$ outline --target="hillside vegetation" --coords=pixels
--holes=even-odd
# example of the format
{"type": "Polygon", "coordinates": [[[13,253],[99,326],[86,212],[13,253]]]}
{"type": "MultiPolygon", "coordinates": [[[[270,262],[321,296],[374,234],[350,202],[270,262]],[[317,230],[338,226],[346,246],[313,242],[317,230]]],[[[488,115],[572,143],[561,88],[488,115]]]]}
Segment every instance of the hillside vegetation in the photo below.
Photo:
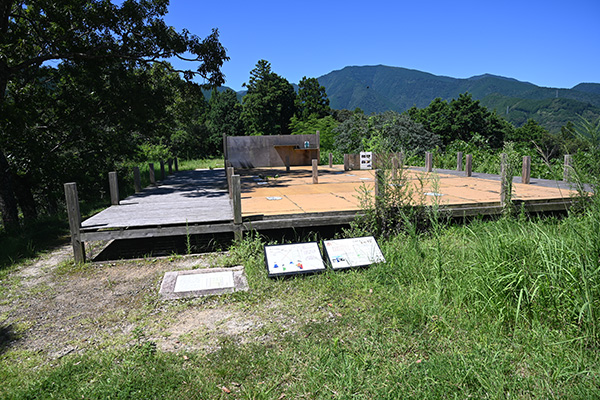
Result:
{"type": "Polygon", "coordinates": [[[448,100],[458,97],[462,93],[468,92],[485,106],[496,111],[518,126],[524,124],[530,117],[552,133],[559,133],[560,127],[576,119],[578,114],[593,119],[600,116],[600,85],[592,83],[581,84],[571,89],[547,88],[509,78],[486,74],[466,79],[460,79],[437,75],[409,69],[379,65],[380,66],[354,66],[331,72],[317,79],[326,89],[333,109],[354,109],[358,107],[367,113],[378,113],[390,110],[402,112],[414,106],[424,108],[436,98],[448,100]]]}

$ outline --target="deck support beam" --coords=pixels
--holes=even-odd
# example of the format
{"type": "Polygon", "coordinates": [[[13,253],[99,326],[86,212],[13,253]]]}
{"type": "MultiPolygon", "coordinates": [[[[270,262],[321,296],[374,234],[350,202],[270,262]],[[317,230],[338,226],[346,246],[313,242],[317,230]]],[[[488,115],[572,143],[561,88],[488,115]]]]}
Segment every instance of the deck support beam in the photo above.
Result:
{"type": "Polygon", "coordinates": [[[523,156],[521,182],[524,184],[530,184],[531,172],[531,156],[523,156]]]}
{"type": "Polygon", "coordinates": [[[467,154],[466,156],[465,171],[465,176],[470,177],[472,176],[472,156],[471,154],[467,154]]]}
{"type": "Polygon", "coordinates": [[[81,217],[76,183],[65,183],[64,186],[66,203],[68,215],[71,238],[71,242],[73,250],[74,260],[77,263],[83,263],[86,261],[85,256],[85,248],[84,243],[81,239],[80,235],[81,229],[81,217]]]}
{"type": "Polygon", "coordinates": [[[458,171],[462,171],[463,169],[463,152],[457,152],[457,166],[456,170],[458,171]]]}
{"type": "Polygon", "coordinates": [[[432,172],[433,164],[432,152],[426,152],[425,155],[425,171],[428,173],[432,172]]]}
{"type": "Polygon", "coordinates": [[[232,184],[232,200],[234,223],[234,236],[236,241],[242,240],[243,236],[242,229],[242,217],[241,194],[241,190],[240,175],[235,174],[231,176],[232,184]]]}
{"type": "Polygon", "coordinates": [[[572,156],[567,154],[568,155],[564,155],[564,160],[563,177],[563,181],[567,182],[570,181],[571,172],[572,168],[572,156]]]}
{"type": "Polygon", "coordinates": [[[113,171],[108,173],[109,185],[110,195],[111,201],[111,205],[119,205],[119,190],[118,183],[117,172],[113,171]]]}

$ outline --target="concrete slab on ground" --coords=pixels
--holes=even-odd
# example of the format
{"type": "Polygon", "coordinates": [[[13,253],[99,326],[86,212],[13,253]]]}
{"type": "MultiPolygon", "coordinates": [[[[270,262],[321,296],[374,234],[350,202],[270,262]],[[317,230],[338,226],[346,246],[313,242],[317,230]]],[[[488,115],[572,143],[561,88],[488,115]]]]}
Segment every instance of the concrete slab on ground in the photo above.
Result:
{"type": "Polygon", "coordinates": [[[214,268],[167,272],[164,277],[159,293],[162,299],[168,300],[192,297],[198,297],[210,295],[217,295],[239,291],[248,291],[248,285],[243,266],[228,268],[214,268]]]}

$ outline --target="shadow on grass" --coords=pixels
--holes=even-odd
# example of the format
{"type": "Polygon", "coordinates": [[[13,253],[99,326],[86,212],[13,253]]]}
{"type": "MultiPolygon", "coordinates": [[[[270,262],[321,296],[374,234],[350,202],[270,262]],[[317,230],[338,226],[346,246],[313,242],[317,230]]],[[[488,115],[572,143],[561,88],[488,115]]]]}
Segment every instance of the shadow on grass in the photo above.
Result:
{"type": "Polygon", "coordinates": [[[0,326],[0,355],[4,353],[9,347],[11,343],[15,340],[16,340],[16,336],[11,325],[6,325],[8,326],[0,326]]]}
{"type": "Polygon", "coordinates": [[[29,258],[35,257],[42,252],[49,250],[61,244],[68,242],[69,238],[69,234],[68,223],[66,217],[54,216],[56,217],[43,217],[23,227],[19,231],[9,233],[0,230],[0,270],[4,270],[17,263],[29,258]]]}

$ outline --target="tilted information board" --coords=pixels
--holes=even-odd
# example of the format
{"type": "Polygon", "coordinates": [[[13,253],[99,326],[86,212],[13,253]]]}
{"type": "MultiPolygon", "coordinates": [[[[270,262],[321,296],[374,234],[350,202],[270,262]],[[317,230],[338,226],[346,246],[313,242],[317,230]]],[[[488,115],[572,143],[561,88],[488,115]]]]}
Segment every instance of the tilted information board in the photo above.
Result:
{"type": "Polygon", "coordinates": [[[322,258],[320,250],[316,242],[276,245],[270,245],[264,246],[265,258],[266,268],[267,266],[268,277],[272,277],[302,274],[306,274],[324,271],[326,269],[322,258]]]}
{"type": "Polygon", "coordinates": [[[332,267],[333,270],[348,268],[366,266],[376,263],[386,262],[384,257],[374,237],[371,236],[367,237],[353,238],[333,240],[327,240],[323,241],[323,247],[332,267]]]}

